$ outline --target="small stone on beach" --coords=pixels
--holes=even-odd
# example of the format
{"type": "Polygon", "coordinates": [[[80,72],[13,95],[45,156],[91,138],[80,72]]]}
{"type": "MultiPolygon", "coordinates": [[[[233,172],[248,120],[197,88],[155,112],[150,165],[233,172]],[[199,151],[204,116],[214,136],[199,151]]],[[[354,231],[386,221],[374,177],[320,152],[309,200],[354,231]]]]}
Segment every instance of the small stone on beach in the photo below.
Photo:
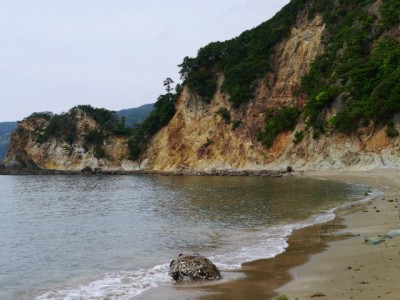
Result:
{"type": "Polygon", "coordinates": [[[316,293],[310,296],[312,298],[320,297],[324,297],[327,295],[323,294],[325,293],[319,292],[317,293],[316,293]]]}

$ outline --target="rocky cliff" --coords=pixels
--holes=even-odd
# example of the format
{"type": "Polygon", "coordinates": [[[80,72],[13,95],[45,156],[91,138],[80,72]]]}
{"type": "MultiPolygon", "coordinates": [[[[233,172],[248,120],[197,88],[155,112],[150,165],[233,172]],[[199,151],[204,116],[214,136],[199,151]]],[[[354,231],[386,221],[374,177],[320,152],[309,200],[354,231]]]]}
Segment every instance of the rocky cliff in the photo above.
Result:
{"type": "MultiPolygon", "coordinates": [[[[96,171],[130,171],[138,168],[134,162],[126,160],[128,151],[127,142],[127,138],[110,133],[106,133],[100,145],[95,145],[92,143],[88,143],[87,138],[90,132],[96,132],[100,130],[100,125],[91,117],[86,113],[81,110],[74,108],[67,115],[72,116],[74,123],[74,141],[66,140],[65,135],[61,136],[51,136],[45,141],[40,138],[43,133],[50,123],[48,119],[41,117],[28,118],[18,123],[17,130],[13,132],[10,147],[4,161],[7,166],[30,170],[80,171],[88,167],[96,171]]],[[[67,126],[67,124],[63,124],[60,126],[67,126]]]]}
{"type": "MultiPolygon", "coordinates": [[[[257,135],[263,128],[265,122],[264,111],[273,108],[278,109],[284,106],[294,106],[303,108],[307,100],[307,96],[298,94],[303,76],[307,74],[315,58],[325,50],[322,40],[326,31],[326,25],[321,15],[317,15],[311,20],[304,10],[298,17],[288,36],[275,47],[273,57],[274,69],[258,81],[258,86],[255,93],[256,97],[238,109],[234,109],[229,101],[229,95],[221,91],[221,85],[224,79],[223,75],[219,75],[217,91],[208,105],[186,87],[176,103],[177,111],[167,127],[163,128],[151,141],[141,163],[141,167],[150,170],[165,171],[186,170],[191,172],[230,169],[260,170],[265,169],[271,170],[282,169],[291,166],[298,170],[355,169],[363,169],[387,166],[400,166],[399,152],[400,148],[400,138],[388,138],[383,125],[374,128],[367,126],[359,128],[356,133],[346,134],[333,131],[315,138],[310,134],[306,134],[302,141],[295,144],[295,132],[304,132],[307,127],[301,116],[294,131],[281,132],[269,150],[258,140],[257,135]],[[228,124],[217,112],[222,108],[227,108],[232,121],[228,124]],[[237,126],[232,126],[236,122],[237,126]]],[[[338,105],[333,105],[324,112],[325,118],[335,115],[338,105]]]]}
{"type": "Polygon", "coordinates": [[[293,0],[270,21],[230,41],[213,43],[199,50],[198,58],[185,58],[181,66],[181,74],[185,82],[172,94],[169,81],[166,95],[161,96],[148,123],[136,130],[131,138],[108,134],[101,144],[101,157],[94,146],[85,146],[85,138],[90,130],[98,130],[98,126],[84,111],[78,114],[78,127],[73,143],[56,137],[39,144],[36,136],[48,126],[48,120],[38,118],[21,122],[12,139],[12,145],[5,159],[7,163],[32,164],[44,169],[79,170],[87,166],[104,170],[138,170],[168,172],[191,172],[221,170],[281,170],[291,166],[296,170],[365,169],[380,167],[400,167],[400,140],[399,136],[400,106],[400,40],[399,19],[400,5],[394,0],[333,1],[323,0],[293,0]],[[278,126],[277,121],[290,123],[286,116],[274,119],[274,114],[286,108],[296,110],[294,127],[278,126]],[[135,157],[136,161],[129,161],[127,157],[135,157]],[[171,111],[171,102],[175,107],[171,111]]]}
{"type": "MultiPolygon", "coordinates": [[[[291,133],[282,134],[273,147],[269,150],[258,141],[257,135],[264,125],[264,111],[269,108],[278,108],[285,105],[303,105],[302,100],[294,96],[294,91],[298,90],[302,78],[307,72],[314,58],[324,50],[321,41],[325,26],[320,15],[311,20],[303,15],[298,19],[289,36],[276,46],[274,57],[274,70],[266,74],[264,79],[259,80],[255,99],[237,109],[232,108],[228,95],[221,91],[221,85],[224,79],[222,74],[219,78],[217,91],[209,105],[205,103],[186,87],[176,103],[177,111],[167,127],[163,128],[152,140],[145,154],[146,159],[142,165],[145,169],[165,170],[170,171],[181,169],[192,171],[210,171],[214,169],[244,169],[253,170],[271,168],[274,161],[281,156],[285,149],[291,146],[293,137],[291,133]],[[229,112],[232,121],[228,124],[217,112],[222,108],[226,108],[229,112]]],[[[288,163],[282,162],[282,166],[288,163]]]]}

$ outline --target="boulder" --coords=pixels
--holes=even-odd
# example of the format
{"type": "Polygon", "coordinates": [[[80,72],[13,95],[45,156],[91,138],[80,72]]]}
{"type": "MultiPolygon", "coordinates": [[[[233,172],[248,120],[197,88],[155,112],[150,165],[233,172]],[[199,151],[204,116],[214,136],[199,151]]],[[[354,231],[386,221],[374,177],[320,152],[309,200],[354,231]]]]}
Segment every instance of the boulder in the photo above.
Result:
{"type": "Polygon", "coordinates": [[[81,170],[80,173],[84,175],[90,175],[94,174],[94,171],[88,166],[87,166],[81,170]]]}
{"type": "Polygon", "coordinates": [[[188,281],[211,280],[220,279],[221,277],[220,273],[216,266],[208,259],[198,254],[186,255],[180,254],[177,259],[171,261],[169,275],[176,281],[188,281]]]}

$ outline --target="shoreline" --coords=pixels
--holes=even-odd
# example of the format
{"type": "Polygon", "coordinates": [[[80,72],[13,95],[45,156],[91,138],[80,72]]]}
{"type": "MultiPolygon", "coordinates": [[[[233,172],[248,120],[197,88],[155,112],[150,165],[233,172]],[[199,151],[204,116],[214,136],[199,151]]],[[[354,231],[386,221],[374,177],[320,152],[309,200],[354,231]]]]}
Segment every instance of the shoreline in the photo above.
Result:
{"type": "Polygon", "coordinates": [[[292,174],[292,170],[290,166],[285,170],[266,170],[268,169],[252,170],[223,169],[221,170],[213,169],[209,171],[190,171],[186,170],[170,171],[133,170],[103,170],[99,168],[94,169],[87,167],[81,170],[63,170],[49,169],[31,168],[9,167],[0,164],[0,175],[18,176],[21,175],[151,175],[174,176],[221,176],[244,177],[280,177],[292,174]]]}
{"type": "Polygon", "coordinates": [[[325,295],[323,299],[396,299],[400,297],[400,287],[396,281],[400,270],[399,256],[400,252],[400,237],[388,239],[376,245],[366,243],[371,237],[384,236],[389,230],[399,229],[400,187],[400,169],[378,169],[364,172],[315,172],[305,175],[312,178],[321,177],[331,180],[344,181],[366,185],[375,188],[384,193],[382,199],[376,199],[366,204],[362,210],[357,210],[350,213],[339,213],[343,220],[344,229],[339,230],[339,234],[348,234],[352,237],[343,240],[328,242],[326,250],[316,255],[312,255],[307,263],[289,270],[294,279],[277,290],[279,294],[290,294],[302,299],[307,299],[314,295],[325,295]]]}
{"type": "Polygon", "coordinates": [[[364,240],[373,236],[384,235],[390,230],[397,229],[399,221],[400,195],[400,169],[378,169],[369,171],[340,171],[306,172],[303,177],[324,179],[365,185],[366,188],[377,189],[384,193],[382,199],[375,199],[337,210],[335,219],[326,223],[315,225],[294,231],[288,238],[288,247],[285,252],[273,258],[245,263],[239,271],[226,274],[226,280],[204,284],[160,286],[145,293],[134,299],[185,299],[218,300],[273,299],[280,295],[293,295],[300,300],[317,298],[328,299],[400,299],[400,288],[396,282],[400,269],[399,257],[400,253],[400,237],[389,239],[377,245],[367,245],[364,240]]]}
{"type": "MultiPolygon", "coordinates": [[[[289,245],[283,253],[271,259],[263,259],[243,264],[239,270],[225,272],[223,281],[181,285],[183,284],[163,284],[134,298],[137,299],[190,299],[213,300],[275,299],[278,295],[292,295],[301,300],[319,297],[326,299],[400,299],[400,288],[397,284],[396,280],[400,270],[400,237],[385,240],[377,245],[368,245],[365,241],[371,237],[384,236],[389,230],[399,229],[400,203],[400,169],[378,169],[367,171],[309,171],[305,173],[289,172],[274,173],[274,177],[291,176],[318,179],[364,185],[366,190],[376,189],[383,193],[382,199],[373,199],[367,202],[341,207],[334,212],[336,216],[334,220],[293,231],[288,238],[289,245]]],[[[273,176],[265,171],[257,171],[256,175],[247,172],[237,176],[273,176]]],[[[173,173],[141,172],[140,174],[155,174],[167,176],[190,175],[173,173]]],[[[83,174],[79,172],[72,175],[102,175],[101,173],[93,173],[83,174]]],[[[224,176],[216,172],[213,176],[224,176]]],[[[56,175],[69,175],[64,172],[56,175]]],[[[115,175],[110,173],[104,175],[115,175]]]]}

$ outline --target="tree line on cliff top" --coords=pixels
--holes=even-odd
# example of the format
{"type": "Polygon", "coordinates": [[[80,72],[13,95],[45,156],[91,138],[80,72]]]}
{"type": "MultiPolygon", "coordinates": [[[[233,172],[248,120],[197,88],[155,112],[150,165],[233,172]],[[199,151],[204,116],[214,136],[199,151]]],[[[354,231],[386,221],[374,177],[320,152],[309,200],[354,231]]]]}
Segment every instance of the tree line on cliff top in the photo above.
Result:
{"type": "MultiPolygon", "coordinates": [[[[305,10],[309,19],[313,19],[317,14],[322,16],[326,26],[323,41],[325,51],[314,60],[308,73],[303,79],[296,96],[307,98],[305,107],[282,107],[281,109],[265,111],[265,126],[259,130],[258,138],[267,147],[271,147],[278,134],[283,131],[293,130],[300,116],[304,117],[306,125],[306,132],[297,132],[297,142],[310,131],[315,139],[328,130],[336,130],[346,133],[351,133],[361,126],[378,123],[387,124],[392,137],[397,135],[392,118],[400,111],[400,54],[399,31],[400,0],[383,0],[377,12],[373,12],[372,5],[376,0],[314,0],[292,0],[271,19],[233,39],[223,42],[213,42],[200,49],[196,57],[185,57],[179,66],[182,83],[172,88],[173,81],[168,78],[163,82],[167,92],[159,96],[150,115],[134,129],[127,130],[121,121],[116,121],[115,114],[108,115],[105,122],[107,129],[115,133],[129,136],[130,159],[137,159],[148,139],[169,122],[175,112],[175,103],[185,84],[191,92],[197,94],[206,103],[210,103],[217,89],[217,78],[221,73],[225,77],[220,90],[226,93],[233,109],[237,109],[252,99],[260,79],[265,77],[266,73],[274,68],[273,54],[277,43],[288,36],[297,19],[299,12],[305,10]],[[325,113],[338,98],[341,102],[341,108],[334,117],[326,120],[325,113]]],[[[53,130],[54,124],[65,122],[62,118],[53,116],[47,131],[56,134],[53,130]]],[[[224,119],[230,119],[227,113],[222,111],[224,119]]],[[[102,140],[94,135],[93,140],[102,140]]]]}
{"type": "Polygon", "coordinates": [[[137,159],[145,142],[162,127],[168,124],[170,120],[175,113],[175,103],[182,87],[178,84],[173,90],[172,85],[174,82],[168,77],[164,82],[166,93],[159,96],[157,101],[145,120],[137,124],[132,128],[125,127],[125,117],[118,117],[117,113],[103,108],[95,108],[89,105],[78,105],[65,113],[59,114],[54,114],[50,112],[41,112],[30,114],[25,120],[41,118],[47,121],[45,126],[41,132],[35,132],[35,138],[38,143],[44,143],[53,138],[57,138],[62,140],[71,145],[77,138],[77,129],[78,120],[77,115],[78,111],[82,111],[97,123],[97,128],[86,128],[85,131],[83,147],[87,149],[92,148],[97,158],[102,158],[106,155],[103,148],[105,141],[109,135],[123,136],[128,138],[129,155],[131,159],[137,159]]]}
{"type": "Polygon", "coordinates": [[[300,0],[293,0],[271,19],[231,40],[212,43],[200,49],[195,58],[185,57],[180,70],[181,77],[190,90],[200,96],[209,104],[217,88],[217,76],[223,73],[224,79],[221,90],[229,95],[229,100],[233,108],[237,108],[253,98],[255,89],[267,72],[273,70],[274,64],[272,57],[276,44],[288,35],[295,22],[299,12],[305,9],[310,20],[317,14],[322,16],[326,26],[326,31],[323,37],[324,53],[315,59],[308,74],[304,77],[297,95],[307,98],[306,107],[283,107],[281,111],[266,111],[265,116],[265,127],[259,132],[259,138],[267,147],[271,146],[279,132],[294,128],[294,123],[302,112],[308,129],[316,139],[328,129],[349,133],[353,132],[360,126],[379,123],[391,125],[396,114],[400,112],[400,45],[399,41],[400,27],[400,0],[383,0],[378,11],[374,11],[372,4],[377,0],[318,0],[314,1],[300,0]],[[325,112],[337,99],[341,99],[341,110],[331,119],[325,119],[325,112]]]}

